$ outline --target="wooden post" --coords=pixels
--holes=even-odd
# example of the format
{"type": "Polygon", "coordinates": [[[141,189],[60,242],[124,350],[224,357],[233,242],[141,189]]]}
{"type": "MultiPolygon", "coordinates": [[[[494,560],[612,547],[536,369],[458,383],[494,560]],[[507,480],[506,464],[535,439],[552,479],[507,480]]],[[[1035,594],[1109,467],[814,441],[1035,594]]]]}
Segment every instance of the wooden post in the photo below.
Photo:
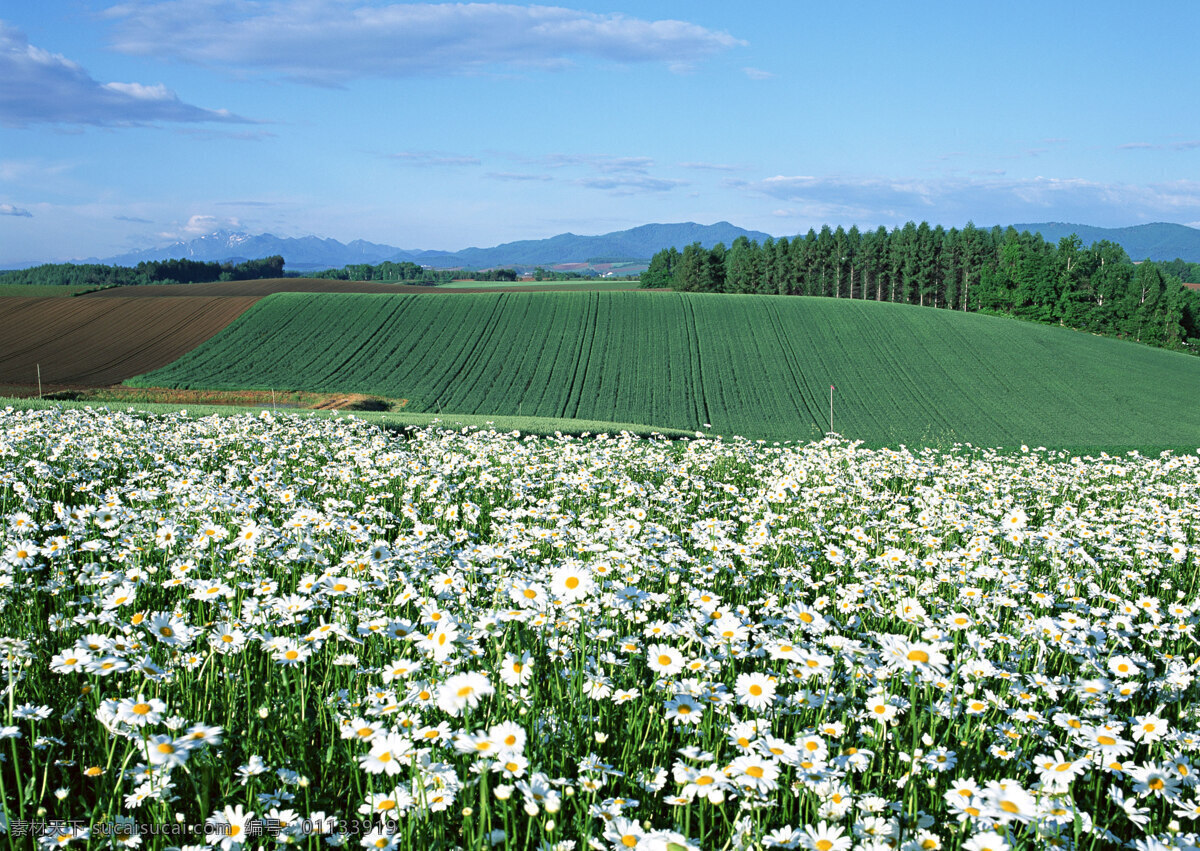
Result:
{"type": "Polygon", "coordinates": [[[38,389],[39,401],[43,398],[41,378],[40,375],[40,363],[37,363],[37,369],[38,389]]]}
{"type": "Polygon", "coordinates": [[[272,391],[272,409],[274,413],[276,409],[275,396],[275,392],[272,387],[271,393],[272,391]]]}
{"type": "Polygon", "coordinates": [[[833,403],[834,391],[835,387],[831,383],[830,392],[830,425],[829,429],[830,433],[833,433],[833,403]]]}

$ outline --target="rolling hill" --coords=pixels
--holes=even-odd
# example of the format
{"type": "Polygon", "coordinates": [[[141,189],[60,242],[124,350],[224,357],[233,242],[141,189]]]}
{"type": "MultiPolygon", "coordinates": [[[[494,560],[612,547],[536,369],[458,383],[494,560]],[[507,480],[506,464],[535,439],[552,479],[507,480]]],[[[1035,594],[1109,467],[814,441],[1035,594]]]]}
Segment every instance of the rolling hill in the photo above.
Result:
{"type": "Polygon", "coordinates": [[[129,383],[141,386],[218,389],[264,389],[370,393],[409,400],[407,410],[634,422],[775,440],[810,440],[829,429],[830,386],[834,384],[833,430],[875,444],[969,441],[981,445],[1200,447],[1200,411],[1193,402],[1200,383],[1200,359],[1064,329],[987,316],[882,303],[812,298],[631,292],[474,294],[461,296],[280,294],[265,298],[220,333],[174,363],[129,383]]]}

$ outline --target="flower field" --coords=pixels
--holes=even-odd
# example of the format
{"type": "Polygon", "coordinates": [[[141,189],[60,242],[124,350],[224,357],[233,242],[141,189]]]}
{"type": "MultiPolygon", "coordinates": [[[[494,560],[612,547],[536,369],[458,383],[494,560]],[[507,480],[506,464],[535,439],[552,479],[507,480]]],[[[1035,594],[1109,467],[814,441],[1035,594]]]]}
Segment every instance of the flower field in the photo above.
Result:
{"type": "Polygon", "coordinates": [[[0,847],[273,848],[731,849],[1194,848],[1200,807],[1200,693],[1196,633],[1200,456],[1074,456],[1037,448],[1006,454],[960,445],[949,451],[869,450],[834,437],[807,445],[616,436],[535,438],[475,429],[385,431],[356,420],[243,415],[197,419],[67,408],[0,412],[0,640],[4,652],[0,784],[5,812],[0,847]]]}

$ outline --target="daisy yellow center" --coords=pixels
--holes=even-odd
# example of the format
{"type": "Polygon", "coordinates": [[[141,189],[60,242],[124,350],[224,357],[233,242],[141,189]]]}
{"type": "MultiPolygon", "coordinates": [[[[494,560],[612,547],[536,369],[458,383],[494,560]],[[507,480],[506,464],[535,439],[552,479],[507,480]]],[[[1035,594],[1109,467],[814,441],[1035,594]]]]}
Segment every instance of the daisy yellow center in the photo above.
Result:
{"type": "Polygon", "coordinates": [[[464,686],[459,689],[456,693],[458,697],[463,698],[470,696],[473,692],[473,688],[469,686],[464,686]]]}
{"type": "Polygon", "coordinates": [[[658,665],[665,667],[671,665],[671,657],[665,654],[663,654],[658,657],[658,665]]]}
{"type": "Polygon", "coordinates": [[[147,715],[151,710],[151,706],[146,703],[137,703],[132,707],[132,711],[136,714],[141,715],[147,715]]]}
{"type": "Polygon", "coordinates": [[[1014,802],[1007,800],[1002,800],[999,805],[1001,809],[1009,813],[1016,814],[1020,812],[1019,807],[1014,802]]]}
{"type": "Polygon", "coordinates": [[[294,650],[289,650],[285,653],[285,657],[289,660],[296,660],[299,655],[298,651],[294,650]]]}
{"type": "Polygon", "coordinates": [[[516,745],[517,737],[513,734],[511,734],[506,737],[504,741],[505,745],[511,747],[516,745]]]}
{"type": "Polygon", "coordinates": [[[703,775],[696,779],[696,786],[705,786],[713,784],[715,781],[713,777],[707,775],[703,775]]]}
{"type": "Polygon", "coordinates": [[[164,742],[157,745],[157,751],[162,754],[166,755],[173,754],[176,749],[170,742],[164,742]]]}
{"type": "Polygon", "coordinates": [[[757,684],[753,684],[748,689],[749,693],[754,696],[759,696],[763,694],[763,688],[757,684]]]}
{"type": "Polygon", "coordinates": [[[515,773],[519,767],[517,763],[509,761],[505,764],[505,768],[507,771],[515,773]]]}
{"type": "Polygon", "coordinates": [[[1101,735],[1097,737],[1097,742],[1102,745],[1109,746],[1116,744],[1116,739],[1110,736],[1105,735],[1101,735]]]}
{"type": "Polygon", "coordinates": [[[572,576],[567,578],[564,584],[569,589],[573,590],[580,585],[580,581],[578,577],[572,576]]]}
{"type": "Polygon", "coordinates": [[[806,612],[799,615],[800,620],[805,623],[811,623],[814,621],[814,617],[809,613],[806,612]]]}
{"type": "Polygon", "coordinates": [[[374,731],[371,727],[362,727],[356,732],[359,736],[364,738],[368,737],[372,735],[374,731]]]}
{"type": "Polygon", "coordinates": [[[819,851],[831,851],[834,847],[834,843],[830,840],[826,838],[823,838],[816,841],[813,847],[819,851]]]}
{"type": "Polygon", "coordinates": [[[1149,781],[1148,785],[1150,789],[1157,791],[1163,790],[1164,786],[1164,781],[1160,778],[1156,777],[1149,781]]]}
{"type": "Polygon", "coordinates": [[[527,599],[532,599],[536,598],[537,594],[536,590],[530,589],[526,589],[523,593],[527,599]]]}
{"type": "Polygon", "coordinates": [[[764,771],[762,767],[757,765],[751,765],[746,770],[746,774],[757,779],[761,779],[764,775],[764,771]]]}
{"type": "Polygon", "coordinates": [[[929,663],[930,658],[929,654],[925,651],[921,650],[913,650],[908,653],[907,658],[910,661],[920,663],[929,663]]]}

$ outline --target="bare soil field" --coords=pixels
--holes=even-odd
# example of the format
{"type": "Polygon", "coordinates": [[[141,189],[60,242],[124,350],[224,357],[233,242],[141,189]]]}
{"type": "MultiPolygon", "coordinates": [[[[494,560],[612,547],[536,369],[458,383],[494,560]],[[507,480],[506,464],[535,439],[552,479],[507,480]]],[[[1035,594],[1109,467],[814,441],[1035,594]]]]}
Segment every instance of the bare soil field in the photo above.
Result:
{"type": "Polygon", "coordinates": [[[3,300],[4,332],[0,337],[0,385],[24,385],[36,388],[39,365],[43,387],[109,385],[166,365],[214,335],[256,302],[257,295],[236,297],[122,298],[12,298],[3,300]]]}
{"type": "MultiPolygon", "coordinates": [[[[0,300],[4,332],[0,336],[0,396],[37,396],[40,365],[42,394],[65,394],[88,401],[151,401],[218,404],[270,404],[269,395],[220,391],[203,395],[189,391],[165,390],[150,398],[146,391],[116,386],[127,379],[164,366],[210,338],[262,298],[278,292],[395,294],[410,293],[496,293],[496,285],[454,289],[378,282],[353,282],[319,279],[283,278],[261,280],[110,288],[72,297],[11,297],[0,300]]],[[[348,407],[362,403],[361,399],[310,393],[311,397],[287,403],[296,407],[348,407]]],[[[504,288],[512,292],[546,292],[561,289],[546,284],[504,288]]],[[[392,400],[392,406],[403,406],[405,400],[392,400]]]]}

